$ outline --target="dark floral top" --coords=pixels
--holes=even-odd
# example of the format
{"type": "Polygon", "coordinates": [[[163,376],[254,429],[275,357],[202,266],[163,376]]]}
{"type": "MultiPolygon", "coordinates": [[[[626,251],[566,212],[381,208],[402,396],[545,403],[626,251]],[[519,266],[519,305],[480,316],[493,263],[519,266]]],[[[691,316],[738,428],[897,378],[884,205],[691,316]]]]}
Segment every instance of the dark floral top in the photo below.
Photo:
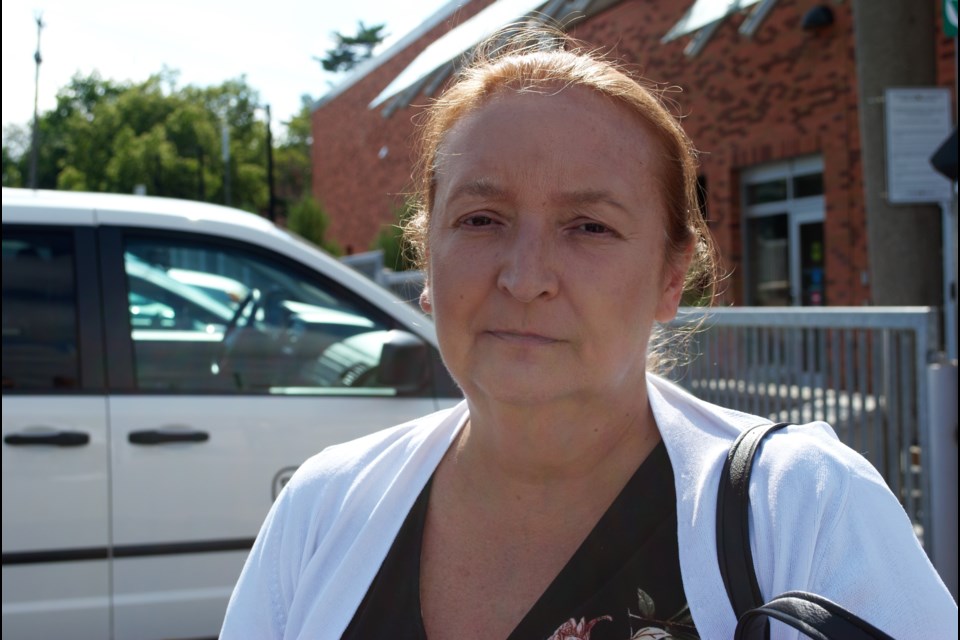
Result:
{"type": "MultiPolygon", "coordinates": [[[[644,461],[574,555],[509,636],[508,640],[629,640],[675,638],[679,640],[699,639],[687,606],[680,575],[673,470],[662,442],[644,461]]],[[[427,640],[420,613],[419,588],[420,548],[431,483],[427,484],[407,517],[379,571],[342,638],[352,640],[404,639],[427,640]]]]}

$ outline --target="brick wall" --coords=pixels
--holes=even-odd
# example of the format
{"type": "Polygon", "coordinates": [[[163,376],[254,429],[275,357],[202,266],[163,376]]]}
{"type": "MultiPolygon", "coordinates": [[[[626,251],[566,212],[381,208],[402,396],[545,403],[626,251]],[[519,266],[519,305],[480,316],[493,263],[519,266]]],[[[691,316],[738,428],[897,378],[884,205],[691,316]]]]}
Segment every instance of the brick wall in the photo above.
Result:
{"type": "MultiPolygon", "coordinates": [[[[799,21],[806,10],[819,3],[812,0],[780,0],[751,39],[738,33],[742,17],[735,14],[721,25],[701,53],[691,59],[682,53],[688,37],[661,45],[660,38],[680,19],[688,3],[671,0],[626,0],[573,28],[572,35],[601,47],[651,81],[679,88],[669,94],[676,102],[685,127],[701,152],[702,171],[707,181],[709,224],[719,244],[727,273],[725,300],[736,303],[743,302],[743,278],[739,268],[743,250],[739,195],[739,171],[753,165],[816,153],[823,156],[825,197],[826,297],[831,305],[859,305],[869,300],[869,290],[861,276],[868,269],[860,149],[852,9],[850,2],[831,2],[836,22],[818,33],[801,30],[799,21]]],[[[386,119],[366,106],[430,41],[450,28],[450,23],[436,27],[430,34],[314,113],[314,183],[316,192],[332,216],[332,235],[343,245],[357,251],[367,250],[381,225],[393,222],[392,213],[410,184],[412,121],[419,109],[401,109],[386,119]]],[[[939,76],[947,86],[953,82],[952,41],[940,36],[937,46],[939,76]]],[[[489,2],[473,2],[457,19],[463,20],[489,2]]],[[[414,104],[423,104],[429,99],[420,95],[414,104]]]]}
{"type": "MultiPolygon", "coordinates": [[[[413,118],[418,110],[414,108],[401,109],[388,118],[383,117],[380,110],[369,110],[368,105],[427,45],[458,24],[470,18],[493,0],[480,0],[462,8],[415,43],[382,65],[336,98],[318,108],[312,115],[313,141],[312,151],[314,192],[331,217],[330,234],[347,252],[367,251],[383,225],[394,223],[394,212],[401,204],[411,185],[413,118]]],[[[421,95],[414,104],[425,104],[429,98],[421,95]]]]}

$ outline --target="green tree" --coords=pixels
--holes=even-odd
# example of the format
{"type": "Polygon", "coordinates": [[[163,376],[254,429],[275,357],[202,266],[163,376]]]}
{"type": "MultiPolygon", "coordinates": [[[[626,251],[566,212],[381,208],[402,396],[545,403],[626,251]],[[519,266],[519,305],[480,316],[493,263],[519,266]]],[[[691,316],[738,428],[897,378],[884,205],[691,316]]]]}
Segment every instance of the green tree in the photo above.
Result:
{"type": "Polygon", "coordinates": [[[348,36],[336,31],[332,35],[336,43],[335,47],[327,51],[323,57],[314,57],[322,66],[325,71],[337,73],[350,70],[359,63],[371,57],[374,48],[382,42],[387,35],[382,33],[385,23],[368,27],[360,20],[356,35],[348,36]]]}
{"type": "MultiPolygon", "coordinates": [[[[75,75],[67,85],[57,92],[55,108],[40,115],[38,125],[37,187],[44,189],[57,189],[59,174],[66,166],[73,165],[71,154],[76,152],[76,146],[72,144],[71,137],[77,130],[83,129],[82,124],[93,120],[98,105],[116,98],[125,86],[101,78],[98,73],[94,72],[88,76],[75,75]]],[[[28,150],[20,156],[18,165],[22,176],[29,176],[30,155],[28,150]]],[[[93,159],[82,159],[86,162],[93,162],[93,159]]]]}
{"type": "MultiPolygon", "coordinates": [[[[177,72],[166,69],[139,83],[118,83],[100,78],[95,72],[88,76],[76,75],[58,94],[56,107],[39,118],[38,187],[129,193],[142,186],[148,194],[228,203],[255,212],[264,212],[269,201],[266,174],[266,125],[259,116],[259,94],[241,77],[210,87],[177,87],[177,72]],[[223,128],[228,130],[229,162],[224,165],[223,128]]],[[[4,185],[28,174],[29,150],[17,153],[11,136],[4,134],[4,185]]]]}
{"type": "Polygon", "coordinates": [[[7,187],[24,187],[24,178],[19,163],[24,154],[29,153],[30,135],[27,127],[13,124],[4,128],[2,139],[2,186],[7,187]]]}
{"type": "Polygon", "coordinates": [[[311,117],[314,98],[304,94],[301,98],[301,110],[285,124],[285,130],[274,150],[275,193],[278,204],[278,213],[280,217],[288,215],[290,206],[312,192],[312,165],[311,154],[312,140],[311,117]]]}
{"type": "Polygon", "coordinates": [[[338,244],[325,238],[329,223],[329,218],[318,201],[309,194],[304,194],[300,199],[290,207],[287,219],[287,228],[298,235],[324,249],[333,255],[342,255],[342,250],[338,244]]]}

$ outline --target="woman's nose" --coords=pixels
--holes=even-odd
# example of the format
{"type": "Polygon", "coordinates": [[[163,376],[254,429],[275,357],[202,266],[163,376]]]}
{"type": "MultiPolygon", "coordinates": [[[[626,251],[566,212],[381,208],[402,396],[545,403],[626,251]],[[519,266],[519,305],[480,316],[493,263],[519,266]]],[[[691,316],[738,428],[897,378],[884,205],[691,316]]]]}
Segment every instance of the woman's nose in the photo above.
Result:
{"type": "Polygon", "coordinates": [[[527,303],[539,299],[550,299],[558,293],[559,279],[555,261],[556,250],[547,233],[536,229],[520,229],[508,242],[501,255],[501,263],[498,276],[498,287],[519,301],[527,303]]]}

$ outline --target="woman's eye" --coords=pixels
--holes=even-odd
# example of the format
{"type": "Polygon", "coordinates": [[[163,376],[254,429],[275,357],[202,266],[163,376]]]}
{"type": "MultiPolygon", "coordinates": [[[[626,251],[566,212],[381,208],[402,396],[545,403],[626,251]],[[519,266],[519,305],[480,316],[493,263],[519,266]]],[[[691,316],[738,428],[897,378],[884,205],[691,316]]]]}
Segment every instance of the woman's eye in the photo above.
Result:
{"type": "Polygon", "coordinates": [[[579,225],[580,229],[590,234],[603,234],[610,233],[611,229],[605,225],[597,222],[586,222],[579,225]]]}
{"type": "Polygon", "coordinates": [[[493,223],[492,217],[480,214],[476,214],[464,218],[461,222],[464,226],[473,227],[477,227],[488,226],[493,223]]]}

